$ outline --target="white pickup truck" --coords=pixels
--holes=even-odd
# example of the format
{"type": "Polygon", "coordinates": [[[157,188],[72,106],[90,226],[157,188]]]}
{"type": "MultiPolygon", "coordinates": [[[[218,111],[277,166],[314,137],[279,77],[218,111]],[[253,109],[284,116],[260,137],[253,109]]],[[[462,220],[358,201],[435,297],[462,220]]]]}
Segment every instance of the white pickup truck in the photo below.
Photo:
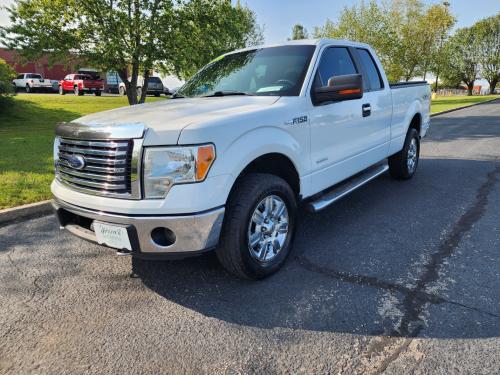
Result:
{"type": "Polygon", "coordinates": [[[430,124],[430,88],[424,81],[390,85],[374,52],[368,45],[347,41],[322,39],[290,42],[282,45],[240,50],[217,58],[197,73],[169,100],[96,113],[58,126],[54,147],[56,177],[52,185],[54,205],[61,227],[84,239],[118,249],[118,253],[146,258],[183,257],[214,249],[223,266],[237,276],[253,279],[265,277],[278,270],[291,252],[300,204],[313,211],[321,210],[358,187],[387,171],[396,179],[410,179],[415,173],[419,159],[420,139],[425,136],[430,124]]]}
{"type": "Polygon", "coordinates": [[[22,73],[17,76],[12,82],[13,85],[16,91],[20,90],[24,90],[28,93],[39,91],[52,91],[53,89],[52,85],[54,85],[50,79],[44,79],[41,74],[33,73],[22,73]]]}

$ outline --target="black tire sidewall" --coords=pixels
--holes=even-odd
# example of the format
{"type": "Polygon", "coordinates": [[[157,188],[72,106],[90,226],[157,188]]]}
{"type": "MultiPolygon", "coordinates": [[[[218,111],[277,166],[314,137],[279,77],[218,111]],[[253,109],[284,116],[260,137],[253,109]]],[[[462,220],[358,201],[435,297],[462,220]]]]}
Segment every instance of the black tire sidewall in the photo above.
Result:
{"type": "Polygon", "coordinates": [[[416,173],[418,166],[419,162],[420,150],[420,144],[419,135],[417,130],[413,128],[411,128],[408,132],[407,137],[405,141],[405,145],[403,154],[404,158],[403,157],[405,172],[405,176],[406,178],[410,178],[416,173]],[[416,164],[412,172],[411,173],[408,169],[407,161],[408,153],[411,142],[412,139],[416,139],[417,149],[417,157],[416,164]]]}
{"type": "MultiPolygon", "coordinates": [[[[253,279],[259,279],[270,275],[277,271],[283,264],[291,252],[295,235],[297,222],[297,206],[296,199],[291,189],[285,181],[272,175],[267,175],[272,182],[267,184],[264,179],[258,190],[257,194],[253,194],[253,198],[249,199],[245,203],[244,215],[238,221],[237,225],[231,224],[232,228],[230,228],[235,237],[230,242],[232,246],[237,246],[240,253],[239,256],[246,276],[253,279]],[[289,214],[288,234],[287,238],[281,250],[275,258],[269,262],[263,263],[253,258],[248,247],[248,229],[251,218],[257,205],[266,197],[271,195],[275,195],[281,198],[285,203],[289,214]]],[[[241,198],[237,196],[230,200],[241,198]]],[[[267,176],[262,174],[261,176],[267,176]]]]}

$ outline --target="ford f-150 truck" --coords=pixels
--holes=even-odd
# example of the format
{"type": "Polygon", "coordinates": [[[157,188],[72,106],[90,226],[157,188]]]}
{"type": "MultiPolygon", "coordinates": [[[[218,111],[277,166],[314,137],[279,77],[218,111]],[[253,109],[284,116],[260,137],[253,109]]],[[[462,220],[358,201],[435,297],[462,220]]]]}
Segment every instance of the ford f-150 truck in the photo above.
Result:
{"type": "Polygon", "coordinates": [[[249,48],[226,54],[212,61],[195,75],[169,100],[123,108],[90,115],[58,126],[54,146],[56,177],[52,184],[54,204],[61,227],[82,238],[116,249],[118,253],[146,258],[183,257],[214,249],[222,265],[238,277],[257,279],[270,275],[281,267],[290,253],[297,228],[299,207],[318,212],[365,183],[387,171],[396,179],[410,179],[417,169],[421,138],[425,136],[430,124],[430,88],[424,81],[390,85],[373,49],[364,44],[347,41],[320,39],[259,48],[249,48]]]}
{"type": "Polygon", "coordinates": [[[52,84],[51,80],[42,78],[42,75],[35,73],[22,73],[17,76],[12,82],[14,87],[16,91],[23,89],[28,93],[39,91],[52,91],[52,84]]]}

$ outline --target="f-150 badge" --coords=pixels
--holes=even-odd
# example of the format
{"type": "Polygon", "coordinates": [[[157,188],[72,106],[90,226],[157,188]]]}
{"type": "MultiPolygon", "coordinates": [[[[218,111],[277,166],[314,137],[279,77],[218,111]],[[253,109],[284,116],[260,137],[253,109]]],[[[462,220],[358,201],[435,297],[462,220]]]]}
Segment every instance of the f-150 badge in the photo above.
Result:
{"type": "Polygon", "coordinates": [[[292,119],[293,120],[285,121],[285,125],[298,125],[304,123],[308,121],[308,116],[304,115],[304,116],[297,117],[292,119]]]}

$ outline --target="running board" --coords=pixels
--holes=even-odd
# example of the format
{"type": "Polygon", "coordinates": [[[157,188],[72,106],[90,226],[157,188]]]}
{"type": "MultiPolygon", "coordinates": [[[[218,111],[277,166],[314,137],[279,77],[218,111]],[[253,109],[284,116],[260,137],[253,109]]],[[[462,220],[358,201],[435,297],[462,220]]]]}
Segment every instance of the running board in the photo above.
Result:
{"type": "Polygon", "coordinates": [[[308,209],[313,212],[317,212],[322,210],[372,180],[384,173],[389,169],[389,165],[385,164],[378,164],[340,183],[327,191],[314,200],[309,202],[307,205],[308,209]]]}

